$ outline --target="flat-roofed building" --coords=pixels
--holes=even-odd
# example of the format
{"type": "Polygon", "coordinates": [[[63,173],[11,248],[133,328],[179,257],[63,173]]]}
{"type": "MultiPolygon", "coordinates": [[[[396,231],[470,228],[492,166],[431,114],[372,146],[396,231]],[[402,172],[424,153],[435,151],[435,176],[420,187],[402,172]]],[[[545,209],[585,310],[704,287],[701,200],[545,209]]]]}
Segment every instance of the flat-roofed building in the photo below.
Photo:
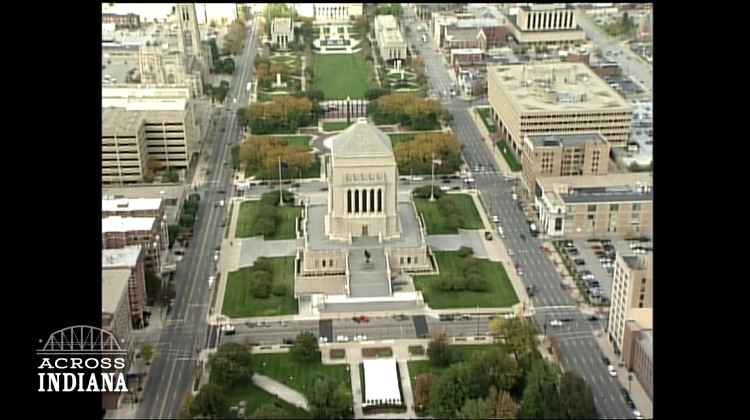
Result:
{"type": "Polygon", "coordinates": [[[147,166],[148,154],[144,120],[145,112],[129,112],[121,108],[102,109],[102,183],[123,185],[142,182],[144,172],[147,166]]]}
{"type": "MultiPolygon", "coordinates": [[[[193,155],[199,151],[193,106],[190,100],[190,94],[188,88],[181,87],[162,88],[150,86],[131,87],[127,86],[102,87],[102,107],[106,109],[112,107],[120,108],[129,111],[143,111],[136,114],[142,116],[143,130],[145,137],[148,158],[154,158],[161,162],[166,168],[175,169],[186,169],[189,165],[193,155]]],[[[103,124],[111,122],[103,119],[103,124]]]]}
{"type": "Polygon", "coordinates": [[[582,63],[554,63],[550,64],[488,66],[487,72],[488,84],[488,98],[491,106],[492,116],[516,156],[520,155],[524,137],[538,135],[556,135],[599,132],[612,148],[624,148],[630,136],[633,114],[631,104],[582,63]]]}
{"type": "Polygon", "coordinates": [[[141,26],[140,21],[140,15],[133,13],[122,14],[110,13],[102,13],[102,24],[114,24],[116,29],[140,29],[141,26]]]}
{"type": "Polygon", "coordinates": [[[537,209],[540,223],[540,232],[551,237],[564,237],[568,238],[581,237],[634,236],[650,235],[652,229],[653,179],[651,173],[628,173],[593,176],[536,177],[536,186],[539,195],[534,197],[534,205],[537,209]]]}
{"type": "Polygon", "coordinates": [[[281,50],[286,50],[289,42],[294,41],[294,32],[292,19],[288,18],[277,18],[272,21],[271,28],[271,36],[272,42],[278,46],[281,50]]]}
{"type": "MultiPolygon", "coordinates": [[[[126,269],[102,270],[102,329],[113,334],[118,341],[120,348],[127,351],[124,368],[106,371],[108,373],[115,373],[115,377],[120,373],[127,372],[134,355],[128,287],[130,271],[126,269]]],[[[102,396],[102,410],[118,409],[120,392],[104,392],[102,396]]]]}
{"type": "Polygon", "coordinates": [[[568,45],[583,42],[585,38],[585,32],[577,26],[575,9],[563,3],[530,3],[519,6],[516,15],[508,15],[507,18],[509,31],[519,44],[534,46],[568,45]]]}
{"type": "Polygon", "coordinates": [[[405,60],[407,57],[407,48],[405,40],[401,32],[397,21],[393,15],[380,15],[375,17],[374,22],[374,28],[380,55],[383,60],[390,63],[394,60],[405,60]]]}
{"type": "Polygon", "coordinates": [[[653,400],[653,329],[639,329],[633,348],[632,360],[629,368],[634,374],[649,397],[653,400]]]}
{"type": "Polygon", "coordinates": [[[165,206],[164,201],[160,198],[136,198],[134,199],[122,198],[120,199],[108,199],[102,200],[102,217],[105,218],[111,216],[134,217],[154,217],[161,220],[165,218],[165,206]]]}
{"type": "Polygon", "coordinates": [[[111,216],[102,219],[102,249],[114,249],[132,245],[142,245],[145,251],[145,267],[157,274],[161,274],[162,253],[167,247],[166,235],[162,234],[164,222],[153,217],[131,217],[111,216]]]}
{"type": "MultiPolygon", "coordinates": [[[[185,186],[172,184],[140,184],[125,187],[115,186],[106,186],[102,188],[102,201],[114,201],[122,199],[163,199],[164,207],[164,212],[166,219],[168,225],[175,225],[179,223],[179,219],[184,201],[187,197],[188,191],[185,186]]],[[[156,216],[147,216],[150,217],[158,217],[156,216]]]]}
{"type": "Polygon", "coordinates": [[[621,352],[624,348],[626,325],[628,321],[635,320],[642,329],[651,329],[651,308],[653,308],[653,254],[649,252],[645,254],[626,254],[618,253],[615,260],[611,304],[607,329],[608,337],[617,352],[621,352]]]}
{"type": "Polygon", "coordinates": [[[325,22],[350,22],[350,16],[358,16],[363,15],[363,9],[364,3],[292,3],[300,16],[307,17],[311,17],[315,19],[316,23],[325,22]]]}
{"type": "Polygon", "coordinates": [[[608,171],[609,144],[600,134],[596,133],[581,134],[525,136],[522,154],[523,181],[528,191],[528,196],[537,196],[540,192],[536,186],[536,177],[547,177],[601,175],[606,175],[608,171]]]}
{"type": "Polygon", "coordinates": [[[147,302],[147,293],[145,283],[145,258],[144,247],[141,245],[131,245],[120,248],[108,249],[102,249],[102,268],[103,272],[127,270],[129,274],[128,281],[128,296],[130,320],[134,328],[138,328],[142,327],[144,319],[143,313],[147,302]]]}

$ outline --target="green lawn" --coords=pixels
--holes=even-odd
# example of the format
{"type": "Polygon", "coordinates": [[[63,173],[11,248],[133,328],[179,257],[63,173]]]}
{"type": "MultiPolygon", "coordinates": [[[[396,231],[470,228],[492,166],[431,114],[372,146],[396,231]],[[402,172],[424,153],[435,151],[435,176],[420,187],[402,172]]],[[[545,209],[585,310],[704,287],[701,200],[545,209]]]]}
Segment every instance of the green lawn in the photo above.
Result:
{"type": "MultiPolygon", "coordinates": [[[[291,419],[309,419],[313,418],[310,412],[296,407],[280,399],[260,388],[249,383],[247,385],[226,391],[230,406],[236,406],[240,401],[246,401],[246,418],[249,418],[257,408],[264,404],[276,401],[286,413],[286,418],[291,419]]],[[[238,414],[227,411],[218,418],[236,418],[238,414]]]]}
{"type": "Polygon", "coordinates": [[[259,200],[255,201],[246,201],[241,203],[240,205],[235,233],[235,237],[240,238],[248,238],[253,236],[252,231],[253,224],[254,224],[257,217],[261,202],[259,200]]]}
{"type": "MultiPolygon", "coordinates": [[[[422,374],[430,372],[439,377],[440,373],[446,370],[449,367],[441,367],[433,366],[430,361],[414,361],[408,363],[409,372],[412,389],[414,389],[416,385],[416,377],[422,374]]],[[[462,355],[460,360],[469,360],[472,354],[481,351],[489,349],[490,345],[452,345],[452,347],[457,349],[462,355]]]]}
{"type": "MultiPolygon", "coordinates": [[[[266,240],[273,240],[296,239],[295,218],[301,217],[301,207],[284,206],[277,208],[281,216],[277,229],[274,235],[264,238],[266,240]]],[[[253,236],[253,227],[256,221],[261,202],[258,200],[253,201],[246,201],[240,204],[240,208],[238,216],[237,227],[235,233],[235,237],[240,238],[249,238],[253,236]]]]}
{"type": "Polygon", "coordinates": [[[290,353],[276,353],[274,354],[253,354],[253,360],[254,368],[257,373],[265,375],[282,383],[304,394],[307,388],[316,375],[320,375],[331,378],[340,384],[348,384],[350,380],[350,376],[345,364],[337,365],[323,365],[320,361],[309,363],[297,362],[290,353]],[[263,361],[267,364],[263,367],[263,361]]]}
{"type": "MultiPolygon", "coordinates": [[[[268,180],[278,180],[278,167],[270,171],[266,171],[256,167],[245,167],[245,177],[248,178],[253,177],[257,180],[263,179],[268,180]]],[[[320,162],[316,156],[314,160],[311,166],[306,170],[302,171],[302,178],[320,178],[320,162]]],[[[299,176],[299,172],[295,173],[292,173],[288,170],[284,170],[282,174],[282,179],[291,179],[295,182],[299,176]]]]}
{"type": "Polygon", "coordinates": [[[345,129],[353,123],[348,123],[344,121],[340,121],[342,122],[323,122],[322,125],[323,131],[328,132],[341,131],[345,129]]]}
{"type": "Polygon", "coordinates": [[[338,99],[363,99],[365,93],[370,87],[371,75],[366,66],[363,53],[359,52],[354,54],[319,54],[315,55],[314,74],[314,88],[323,91],[327,100],[338,99]]]}
{"type": "Polygon", "coordinates": [[[280,283],[286,285],[286,294],[282,296],[273,296],[263,299],[253,298],[250,281],[253,267],[247,267],[229,273],[225,293],[223,307],[223,314],[232,318],[268,316],[293,315],[298,314],[297,302],[293,296],[294,286],[294,276],[293,271],[294,257],[268,258],[272,267],[272,284],[280,283]]]}
{"type": "MultiPolygon", "coordinates": [[[[414,201],[418,212],[423,213],[428,234],[458,234],[458,230],[450,229],[446,226],[446,220],[443,213],[440,208],[439,201],[431,202],[428,199],[415,197],[414,201]]],[[[453,199],[463,218],[462,229],[482,229],[484,226],[472,198],[466,194],[452,194],[449,196],[453,199]]],[[[434,188],[439,189],[439,185],[436,183],[434,188]]]]}
{"type": "Polygon", "coordinates": [[[312,136],[308,135],[298,135],[296,136],[282,136],[283,140],[289,145],[309,147],[312,136]]]}
{"type": "Polygon", "coordinates": [[[394,146],[399,143],[402,142],[410,141],[420,133],[413,132],[411,133],[402,133],[388,134],[391,140],[392,146],[394,146]]]}
{"type": "Polygon", "coordinates": [[[493,123],[491,121],[490,112],[490,108],[477,108],[477,111],[480,115],[481,116],[484,123],[490,133],[495,133],[497,130],[497,126],[493,123]]]}
{"type": "Polygon", "coordinates": [[[503,155],[511,170],[515,172],[522,170],[522,166],[517,160],[513,152],[511,147],[503,140],[497,142],[497,146],[501,153],[503,155]]]}
{"type": "Polygon", "coordinates": [[[229,213],[228,213],[226,226],[225,227],[224,239],[227,239],[229,236],[231,224],[231,219],[233,212],[234,203],[232,202],[230,205],[229,213]]]}
{"type": "Polygon", "coordinates": [[[288,206],[278,207],[281,217],[280,222],[274,235],[265,238],[265,240],[279,240],[294,239],[296,238],[295,219],[301,217],[301,207],[294,207],[286,205],[288,206]]]}
{"type": "Polygon", "coordinates": [[[435,255],[441,275],[419,276],[414,277],[415,287],[422,291],[426,302],[434,309],[489,307],[509,307],[519,302],[518,298],[515,293],[502,264],[484,259],[478,259],[477,261],[482,277],[488,280],[488,290],[484,292],[462,291],[458,292],[437,290],[431,287],[432,282],[440,276],[449,278],[464,275],[460,272],[461,262],[458,252],[436,251],[435,255]]]}

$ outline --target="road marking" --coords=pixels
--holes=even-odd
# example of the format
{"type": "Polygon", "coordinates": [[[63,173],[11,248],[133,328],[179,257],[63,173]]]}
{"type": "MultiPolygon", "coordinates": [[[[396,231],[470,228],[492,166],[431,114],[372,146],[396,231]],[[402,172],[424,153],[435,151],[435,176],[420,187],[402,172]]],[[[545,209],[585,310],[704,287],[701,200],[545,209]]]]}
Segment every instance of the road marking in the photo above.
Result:
{"type": "MultiPolygon", "coordinates": [[[[167,398],[165,398],[162,403],[161,408],[159,412],[159,415],[155,417],[157,418],[166,418],[163,414],[167,398]]],[[[176,365],[176,361],[172,361],[172,368],[170,374],[168,378],[172,378],[176,365]]],[[[171,379],[167,382],[167,387],[164,394],[168,395],[168,391],[172,383],[171,379]]]]}

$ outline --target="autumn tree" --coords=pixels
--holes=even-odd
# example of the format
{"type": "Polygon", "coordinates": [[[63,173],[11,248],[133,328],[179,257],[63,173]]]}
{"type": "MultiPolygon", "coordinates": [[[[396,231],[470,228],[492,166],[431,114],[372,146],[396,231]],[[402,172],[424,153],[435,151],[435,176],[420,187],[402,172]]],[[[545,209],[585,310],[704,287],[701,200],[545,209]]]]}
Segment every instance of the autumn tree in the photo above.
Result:
{"type": "Polygon", "coordinates": [[[490,388],[486,401],[487,418],[494,419],[517,419],[518,408],[516,403],[511,396],[509,392],[505,391],[499,392],[494,386],[490,388]]]}
{"type": "Polygon", "coordinates": [[[435,164],[435,173],[452,173],[458,170],[461,164],[461,145],[452,133],[424,133],[416,135],[412,140],[397,143],[394,147],[394,154],[400,173],[430,174],[432,169],[433,158],[441,161],[439,165],[435,164]]]}
{"type": "Polygon", "coordinates": [[[514,357],[508,354],[505,349],[499,346],[493,346],[485,350],[473,354],[467,366],[472,382],[469,386],[469,395],[473,398],[487,396],[487,390],[493,387],[498,390],[505,391],[511,390],[522,375],[522,372],[514,357]]]}
{"type": "Polygon", "coordinates": [[[317,376],[307,389],[306,395],[311,412],[314,418],[327,419],[334,419],[343,418],[351,414],[352,404],[352,399],[351,392],[343,385],[327,377],[317,376]]]}
{"type": "Polygon", "coordinates": [[[308,148],[304,146],[292,145],[288,145],[282,137],[274,136],[249,136],[241,145],[239,153],[239,159],[248,167],[262,171],[269,176],[278,174],[279,165],[279,161],[283,162],[284,170],[288,175],[296,174],[300,171],[307,171],[314,163],[314,155],[310,153],[308,148]]]}
{"type": "Polygon", "coordinates": [[[397,123],[404,126],[408,126],[415,130],[425,130],[439,128],[439,117],[443,115],[444,110],[440,102],[432,99],[424,99],[413,93],[394,93],[382,96],[369,104],[368,112],[376,124],[392,124],[397,123]]]}
{"type": "Polygon", "coordinates": [[[146,361],[146,365],[149,365],[154,355],[154,347],[149,343],[147,343],[142,346],[141,350],[141,354],[142,358],[146,361]]]}
{"type": "Polygon", "coordinates": [[[415,405],[420,410],[425,410],[429,405],[429,393],[431,388],[438,378],[433,373],[425,373],[418,376],[417,377],[413,396],[415,405]]]}
{"type": "Polygon", "coordinates": [[[537,347],[538,342],[537,339],[538,331],[535,325],[526,321],[522,318],[514,318],[505,320],[491,322],[489,327],[492,332],[504,338],[505,342],[513,352],[515,358],[524,371],[528,371],[532,362],[541,357],[537,347]]]}
{"type": "Polygon", "coordinates": [[[275,97],[271,102],[255,102],[245,109],[245,118],[250,121],[252,132],[256,134],[268,134],[274,132],[280,132],[291,133],[296,132],[297,128],[308,125],[312,119],[312,102],[307,98],[303,97],[299,98],[292,96],[275,97]]]}

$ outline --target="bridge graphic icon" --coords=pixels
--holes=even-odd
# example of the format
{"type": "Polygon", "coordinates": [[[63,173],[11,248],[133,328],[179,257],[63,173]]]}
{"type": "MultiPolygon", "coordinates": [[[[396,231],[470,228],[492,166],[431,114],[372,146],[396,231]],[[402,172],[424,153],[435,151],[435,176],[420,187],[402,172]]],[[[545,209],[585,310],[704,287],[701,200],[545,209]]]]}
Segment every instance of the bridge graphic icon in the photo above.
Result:
{"type": "Polygon", "coordinates": [[[108,331],[96,327],[81,325],[77,325],[58,330],[52,333],[48,338],[42,349],[37,351],[37,355],[63,355],[68,354],[89,355],[110,355],[125,354],[128,352],[122,349],[115,336],[108,331]]]}

